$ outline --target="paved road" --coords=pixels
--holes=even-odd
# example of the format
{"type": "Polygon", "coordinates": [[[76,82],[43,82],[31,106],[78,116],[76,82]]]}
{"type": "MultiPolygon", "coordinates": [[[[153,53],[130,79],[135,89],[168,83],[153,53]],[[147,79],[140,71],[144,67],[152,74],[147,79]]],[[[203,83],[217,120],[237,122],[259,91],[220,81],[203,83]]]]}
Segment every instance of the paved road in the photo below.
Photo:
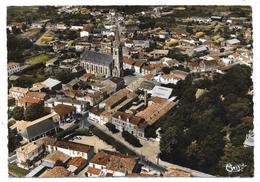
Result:
{"type": "Polygon", "coordinates": [[[87,113],[83,114],[83,116],[81,122],[81,127],[85,128],[89,128],[92,124],[88,121],[88,113],[87,113]]]}

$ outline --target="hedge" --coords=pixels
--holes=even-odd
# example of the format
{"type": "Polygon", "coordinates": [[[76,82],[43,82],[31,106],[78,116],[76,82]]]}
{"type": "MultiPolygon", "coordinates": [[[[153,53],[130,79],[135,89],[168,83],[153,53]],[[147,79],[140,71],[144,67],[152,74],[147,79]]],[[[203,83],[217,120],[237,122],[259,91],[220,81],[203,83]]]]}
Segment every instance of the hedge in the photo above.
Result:
{"type": "Polygon", "coordinates": [[[122,136],[125,140],[126,141],[132,145],[136,147],[142,147],[142,145],[138,139],[133,135],[131,134],[127,131],[123,131],[122,134],[122,136]]]}
{"type": "Polygon", "coordinates": [[[108,123],[105,124],[106,127],[113,133],[118,133],[119,131],[119,130],[115,128],[117,127],[113,124],[108,122],[108,123]]]}
{"type": "Polygon", "coordinates": [[[61,139],[70,134],[74,132],[79,126],[77,125],[75,125],[65,130],[58,133],[57,133],[56,137],[58,138],[56,139],[61,139]]]}

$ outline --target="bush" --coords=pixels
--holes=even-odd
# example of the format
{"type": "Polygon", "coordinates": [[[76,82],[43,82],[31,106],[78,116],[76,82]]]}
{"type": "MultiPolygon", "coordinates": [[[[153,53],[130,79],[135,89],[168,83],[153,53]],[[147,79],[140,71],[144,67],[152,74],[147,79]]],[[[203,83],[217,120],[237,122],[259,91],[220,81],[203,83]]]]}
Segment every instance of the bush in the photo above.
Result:
{"type": "Polygon", "coordinates": [[[22,107],[16,106],[13,110],[11,114],[15,120],[23,120],[24,118],[24,108],[22,107]]]}
{"type": "Polygon", "coordinates": [[[79,126],[75,125],[65,130],[58,133],[57,133],[56,137],[58,138],[56,139],[61,139],[70,134],[74,132],[79,126]]]}
{"type": "Polygon", "coordinates": [[[108,122],[108,123],[105,124],[108,129],[113,133],[118,133],[119,131],[119,130],[115,128],[117,127],[113,124],[108,122]]]}
{"type": "Polygon", "coordinates": [[[122,134],[122,136],[125,140],[126,141],[132,145],[136,147],[142,147],[142,145],[138,139],[133,135],[126,131],[123,131],[122,134]]]}
{"type": "Polygon", "coordinates": [[[76,136],[90,136],[89,130],[85,128],[79,128],[77,129],[76,129],[73,135],[76,136]]]}

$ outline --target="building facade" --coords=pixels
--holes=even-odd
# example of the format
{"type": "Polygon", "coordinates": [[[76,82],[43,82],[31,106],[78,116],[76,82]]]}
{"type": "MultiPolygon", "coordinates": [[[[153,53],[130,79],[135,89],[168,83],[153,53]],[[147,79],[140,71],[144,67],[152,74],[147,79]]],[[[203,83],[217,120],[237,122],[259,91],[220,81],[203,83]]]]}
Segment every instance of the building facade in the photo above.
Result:
{"type": "Polygon", "coordinates": [[[122,131],[127,131],[133,135],[137,137],[145,138],[145,129],[148,125],[148,123],[143,119],[139,117],[126,113],[118,111],[112,116],[112,124],[114,124],[119,131],[124,132],[122,131]]]}

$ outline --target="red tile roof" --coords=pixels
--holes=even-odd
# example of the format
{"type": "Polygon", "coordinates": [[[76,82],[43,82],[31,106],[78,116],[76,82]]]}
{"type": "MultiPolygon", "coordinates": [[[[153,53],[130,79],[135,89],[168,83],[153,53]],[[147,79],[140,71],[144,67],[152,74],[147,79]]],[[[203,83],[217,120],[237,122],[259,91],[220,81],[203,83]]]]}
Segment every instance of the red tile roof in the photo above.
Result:
{"type": "Polygon", "coordinates": [[[68,149],[81,152],[87,153],[90,149],[92,146],[82,144],[78,143],[76,143],[68,141],[64,141],[60,140],[61,141],[56,141],[54,144],[54,146],[60,147],[61,148],[68,149]]]}
{"type": "Polygon", "coordinates": [[[91,159],[90,163],[98,164],[106,166],[107,169],[114,171],[124,172],[128,171],[128,173],[131,173],[133,170],[137,162],[137,160],[135,157],[131,156],[124,155],[116,152],[106,151],[103,150],[99,152],[91,159]]]}
{"type": "Polygon", "coordinates": [[[21,98],[17,101],[20,103],[28,103],[35,104],[40,102],[41,100],[37,98],[24,97],[22,98],[21,98]]]}
{"type": "Polygon", "coordinates": [[[78,168],[84,164],[85,164],[87,160],[81,157],[75,157],[73,158],[68,161],[68,165],[72,165],[78,167],[78,168]]]}
{"type": "Polygon", "coordinates": [[[95,175],[99,175],[101,171],[101,169],[100,169],[89,167],[87,172],[95,175]]]}
{"type": "Polygon", "coordinates": [[[60,104],[56,105],[54,108],[53,106],[53,110],[61,116],[64,116],[75,111],[76,111],[76,107],[62,104],[60,104]]]}
{"type": "Polygon", "coordinates": [[[44,172],[44,173],[39,176],[41,177],[67,177],[69,176],[71,172],[64,168],[65,167],[59,166],[54,167],[53,169],[49,169],[44,172]]]}
{"type": "Polygon", "coordinates": [[[7,65],[8,69],[9,68],[15,67],[21,65],[19,63],[13,62],[9,62],[7,65]]]}

